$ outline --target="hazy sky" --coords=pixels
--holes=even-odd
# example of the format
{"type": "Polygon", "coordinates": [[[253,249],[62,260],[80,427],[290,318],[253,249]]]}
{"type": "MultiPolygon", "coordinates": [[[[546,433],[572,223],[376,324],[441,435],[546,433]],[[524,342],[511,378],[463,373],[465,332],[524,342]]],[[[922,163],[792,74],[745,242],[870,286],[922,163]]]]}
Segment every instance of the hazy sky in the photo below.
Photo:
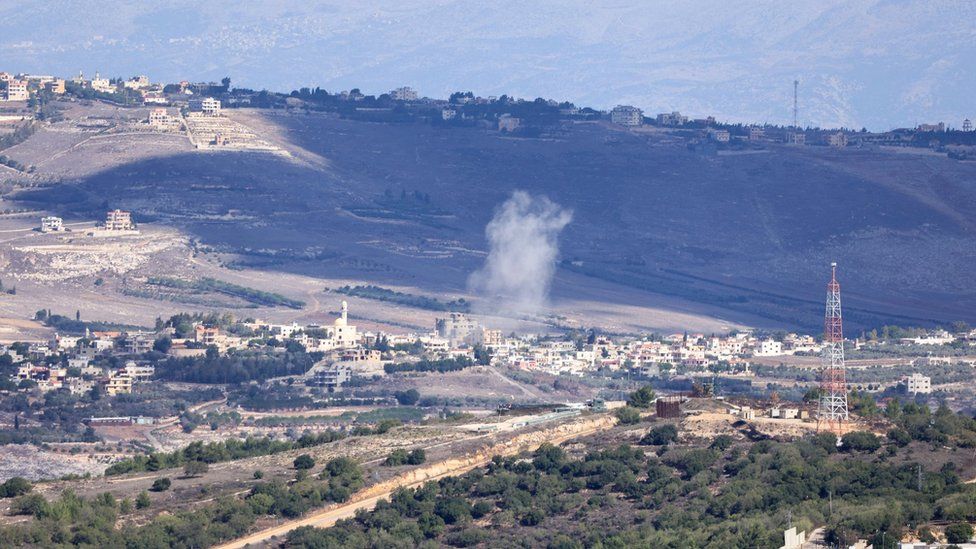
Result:
{"type": "Polygon", "coordinates": [[[674,110],[733,121],[787,123],[791,119],[793,79],[800,79],[800,120],[802,124],[884,129],[941,120],[958,127],[964,117],[975,117],[976,2],[923,0],[755,1],[704,0],[695,2],[632,0],[605,1],[557,0],[473,2],[469,0],[322,2],[169,1],[158,3],[118,0],[112,2],[0,0],[0,71],[69,74],[98,71],[111,76],[149,75],[153,80],[209,80],[230,76],[237,85],[286,91],[302,86],[321,86],[332,91],[359,87],[368,93],[381,93],[400,85],[411,85],[428,96],[443,97],[455,90],[470,90],[481,95],[542,96],[602,108],[631,103],[651,113],[674,110]]]}

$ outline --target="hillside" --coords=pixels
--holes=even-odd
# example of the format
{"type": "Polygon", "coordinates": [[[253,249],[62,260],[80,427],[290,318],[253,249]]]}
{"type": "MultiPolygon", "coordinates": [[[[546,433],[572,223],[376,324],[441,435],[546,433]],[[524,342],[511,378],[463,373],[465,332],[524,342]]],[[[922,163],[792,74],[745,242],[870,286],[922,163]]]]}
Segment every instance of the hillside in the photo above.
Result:
{"type": "MultiPolygon", "coordinates": [[[[175,226],[207,247],[226,254],[231,267],[285,271],[302,275],[410,287],[434,294],[464,294],[468,275],[481,264],[486,245],[483,231],[495,208],[516,189],[547,196],[575,213],[561,237],[561,261],[552,298],[559,314],[571,312],[574,300],[601,301],[624,308],[656,295],[662,308],[703,314],[756,325],[817,327],[828,262],[839,261],[849,327],[976,318],[972,274],[976,259],[973,247],[976,165],[917,150],[800,148],[769,144],[758,150],[724,151],[713,157],[695,153],[685,145],[689,134],[651,129],[629,132],[601,123],[565,123],[552,137],[537,139],[510,138],[490,130],[356,122],[320,115],[269,116],[263,111],[233,111],[229,115],[291,153],[199,152],[180,144],[175,135],[105,134],[50,155],[53,130],[44,130],[7,152],[14,158],[39,167],[35,179],[56,175],[61,183],[16,194],[23,204],[82,219],[99,219],[107,206],[132,209],[138,221],[175,226]]],[[[663,325],[648,317],[644,327],[663,325]]]]}
{"type": "Polygon", "coordinates": [[[791,119],[792,81],[800,79],[800,123],[805,126],[841,126],[881,130],[943,120],[956,126],[973,115],[970,91],[976,82],[967,62],[976,56],[971,23],[976,15],[973,3],[944,0],[835,0],[805,3],[700,1],[696,3],[547,1],[533,3],[532,9],[512,0],[481,5],[451,0],[432,2],[323,2],[242,5],[224,0],[204,3],[180,0],[156,6],[130,0],[112,3],[112,10],[92,9],[91,3],[60,0],[24,9],[19,1],[0,6],[0,66],[11,72],[74,74],[79,70],[114,77],[147,74],[155,81],[218,81],[226,75],[244,87],[288,90],[316,84],[332,91],[357,87],[379,95],[400,85],[412,85],[429,97],[445,97],[462,86],[484,96],[507,94],[528,98],[551,97],[604,108],[631,103],[651,113],[677,111],[739,122],[788,123],[791,119]]]}

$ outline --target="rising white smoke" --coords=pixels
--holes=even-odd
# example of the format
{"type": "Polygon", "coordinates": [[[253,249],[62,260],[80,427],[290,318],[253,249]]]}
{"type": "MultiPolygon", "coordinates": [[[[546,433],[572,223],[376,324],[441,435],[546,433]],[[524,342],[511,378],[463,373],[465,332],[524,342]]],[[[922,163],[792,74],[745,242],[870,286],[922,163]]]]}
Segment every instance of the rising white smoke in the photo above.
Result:
{"type": "Polygon", "coordinates": [[[572,219],[572,211],[563,208],[545,197],[534,197],[523,191],[515,191],[511,197],[498,208],[492,220],[486,227],[486,235],[491,247],[484,266],[469,277],[469,288],[482,297],[482,309],[486,312],[506,314],[535,314],[540,312],[545,305],[558,254],[558,235],[572,219]]]}

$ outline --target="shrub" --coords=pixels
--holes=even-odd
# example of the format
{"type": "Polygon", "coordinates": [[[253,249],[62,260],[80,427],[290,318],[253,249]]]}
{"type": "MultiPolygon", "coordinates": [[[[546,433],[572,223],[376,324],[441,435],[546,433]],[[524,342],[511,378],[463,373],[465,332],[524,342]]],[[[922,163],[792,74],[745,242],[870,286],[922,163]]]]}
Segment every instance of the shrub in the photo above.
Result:
{"type": "Polygon", "coordinates": [[[969,542],[972,539],[974,531],[972,526],[968,523],[961,522],[952,524],[945,528],[945,533],[947,541],[954,544],[969,542]]]}
{"type": "Polygon", "coordinates": [[[27,479],[20,477],[13,477],[2,484],[0,484],[0,498],[7,498],[20,496],[29,492],[32,490],[33,486],[27,479]]]}
{"type": "Polygon", "coordinates": [[[656,446],[667,445],[678,440],[678,431],[675,425],[671,424],[667,424],[653,428],[640,440],[639,444],[644,445],[652,445],[656,446]]]}
{"type": "Polygon", "coordinates": [[[881,445],[879,438],[871,432],[855,431],[843,435],[841,448],[845,451],[873,452],[879,449],[881,445]]]}
{"type": "Polygon", "coordinates": [[[143,509],[151,507],[151,500],[149,494],[145,491],[141,491],[137,497],[135,504],[137,509],[143,509]]]}
{"type": "Polygon", "coordinates": [[[635,408],[646,409],[650,408],[654,403],[657,396],[650,385],[647,385],[630,394],[627,405],[635,408]]]}
{"type": "Polygon", "coordinates": [[[641,419],[640,413],[637,409],[630,406],[625,406],[617,410],[615,414],[620,423],[626,425],[639,423],[641,419]]]}
{"type": "Polygon", "coordinates": [[[302,470],[312,469],[315,465],[315,460],[308,454],[302,454],[296,458],[293,462],[295,469],[302,470]]]}
{"type": "Polygon", "coordinates": [[[155,480],[150,488],[151,491],[158,492],[166,491],[170,488],[172,483],[170,479],[166,477],[164,477],[155,480]]]}
{"type": "Polygon", "coordinates": [[[187,478],[199,476],[204,474],[210,469],[207,463],[200,461],[189,461],[184,466],[184,474],[187,478]]]}
{"type": "Polygon", "coordinates": [[[416,404],[420,399],[420,393],[415,389],[410,389],[405,391],[399,391],[395,393],[395,397],[399,404],[406,406],[411,406],[416,404]]]}

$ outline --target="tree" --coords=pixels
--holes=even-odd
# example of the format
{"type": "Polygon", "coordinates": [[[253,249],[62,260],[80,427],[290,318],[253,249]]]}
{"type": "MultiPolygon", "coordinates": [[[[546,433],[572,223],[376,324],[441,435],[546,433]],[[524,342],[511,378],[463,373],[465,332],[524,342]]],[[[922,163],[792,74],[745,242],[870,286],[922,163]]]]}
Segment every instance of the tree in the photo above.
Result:
{"type": "Polygon", "coordinates": [[[149,495],[147,491],[143,491],[138,494],[135,504],[137,509],[145,509],[151,507],[151,500],[149,495]]]}
{"type": "Polygon", "coordinates": [[[155,340],[153,346],[154,350],[165,354],[171,349],[172,345],[172,340],[169,336],[165,336],[155,340]]]}
{"type": "Polygon", "coordinates": [[[949,525],[945,529],[945,533],[947,541],[954,544],[969,542],[972,538],[974,533],[973,527],[969,523],[962,522],[949,525]]]}
{"type": "Polygon", "coordinates": [[[406,463],[410,465],[416,465],[423,464],[426,460],[426,455],[425,450],[421,448],[417,448],[409,452],[407,458],[406,463]]]}
{"type": "Polygon", "coordinates": [[[627,404],[635,408],[646,409],[650,408],[654,403],[656,397],[655,393],[650,385],[647,385],[630,394],[627,404]]]}
{"type": "Polygon", "coordinates": [[[411,406],[416,404],[420,399],[420,394],[416,389],[412,388],[405,391],[399,391],[395,393],[395,397],[399,404],[406,406],[411,406]]]}
{"type": "Polygon", "coordinates": [[[639,423],[641,419],[640,412],[635,408],[629,406],[625,406],[618,409],[615,414],[620,423],[626,425],[639,423]]]}
{"type": "Polygon", "coordinates": [[[185,477],[189,478],[204,475],[209,469],[208,464],[202,461],[195,461],[188,461],[184,466],[184,473],[185,477]]]}
{"type": "Polygon", "coordinates": [[[154,480],[150,490],[156,492],[160,492],[168,490],[171,486],[172,483],[170,479],[165,477],[154,480]]]}
{"type": "Polygon", "coordinates": [[[302,470],[312,469],[315,465],[315,460],[308,454],[302,454],[296,458],[293,462],[295,469],[302,470]]]}
{"type": "Polygon", "coordinates": [[[841,440],[841,448],[845,451],[873,452],[879,449],[881,445],[880,439],[872,433],[861,431],[855,431],[844,434],[841,440]]]}
{"type": "Polygon", "coordinates": [[[13,477],[2,484],[0,484],[0,498],[8,498],[20,496],[29,492],[32,490],[33,486],[28,480],[22,477],[13,477]]]}
{"type": "Polygon", "coordinates": [[[678,431],[675,425],[671,424],[667,424],[651,429],[640,441],[640,445],[651,445],[660,446],[667,445],[678,440],[678,431]]]}

